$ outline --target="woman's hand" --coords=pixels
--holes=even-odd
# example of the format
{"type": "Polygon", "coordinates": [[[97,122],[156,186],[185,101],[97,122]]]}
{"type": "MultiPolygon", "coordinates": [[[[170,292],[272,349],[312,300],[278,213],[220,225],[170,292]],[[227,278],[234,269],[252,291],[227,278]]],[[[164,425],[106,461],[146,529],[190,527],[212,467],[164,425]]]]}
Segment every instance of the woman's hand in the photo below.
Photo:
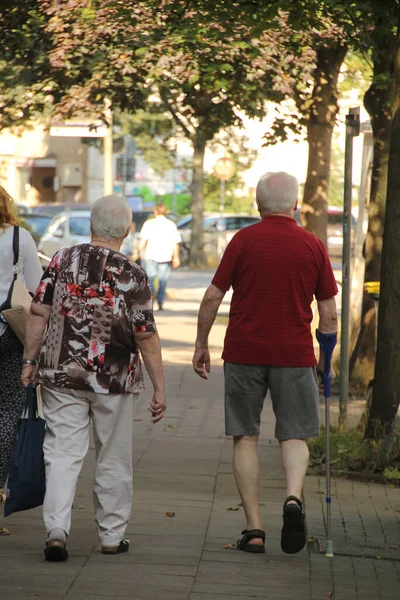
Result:
{"type": "Polygon", "coordinates": [[[31,365],[23,365],[21,379],[24,387],[27,388],[29,384],[34,383],[36,378],[37,366],[31,365]]]}

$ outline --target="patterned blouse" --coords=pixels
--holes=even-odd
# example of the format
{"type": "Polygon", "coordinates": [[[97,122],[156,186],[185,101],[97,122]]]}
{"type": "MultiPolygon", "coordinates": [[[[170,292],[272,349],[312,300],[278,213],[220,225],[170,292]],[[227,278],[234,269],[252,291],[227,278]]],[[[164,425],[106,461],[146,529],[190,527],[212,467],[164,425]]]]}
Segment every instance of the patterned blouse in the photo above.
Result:
{"type": "Polygon", "coordinates": [[[40,354],[37,382],[49,386],[56,386],[107,394],[137,393],[144,388],[142,369],[137,346],[134,337],[134,332],[156,332],[156,327],[152,309],[151,292],[147,275],[143,270],[120,253],[109,249],[88,244],[82,244],[69,248],[64,248],[55,254],[40,283],[32,302],[51,306],[49,325],[40,354]]]}

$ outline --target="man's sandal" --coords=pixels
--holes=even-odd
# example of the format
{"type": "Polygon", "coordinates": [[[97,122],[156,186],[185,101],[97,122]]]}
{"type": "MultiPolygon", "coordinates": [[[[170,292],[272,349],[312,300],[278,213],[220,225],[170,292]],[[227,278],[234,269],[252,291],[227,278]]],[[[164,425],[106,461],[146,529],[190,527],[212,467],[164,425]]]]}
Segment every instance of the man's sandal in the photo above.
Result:
{"type": "Polygon", "coordinates": [[[66,543],[62,541],[55,540],[51,540],[46,542],[46,546],[44,550],[45,560],[51,562],[62,562],[68,560],[68,553],[66,543]]]}
{"type": "Polygon", "coordinates": [[[122,553],[128,552],[129,548],[129,541],[127,540],[122,540],[119,544],[118,546],[102,546],[102,552],[103,554],[114,555],[122,553]]]}
{"type": "Polygon", "coordinates": [[[241,539],[237,541],[237,548],[244,551],[248,552],[257,553],[265,553],[265,532],[258,529],[252,530],[243,530],[241,539]],[[262,545],[248,543],[253,539],[260,538],[264,541],[262,545]]]}
{"type": "Polygon", "coordinates": [[[283,526],[281,534],[281,548],[284,553],[293,554],[298,552],[303,549],[306,543],[306,531],[305,516],[303,504],[300,499],[292,495],[287,497],[283,506],[283,526]],[[296,503],[288,503],[292,501],[296,503]]]}

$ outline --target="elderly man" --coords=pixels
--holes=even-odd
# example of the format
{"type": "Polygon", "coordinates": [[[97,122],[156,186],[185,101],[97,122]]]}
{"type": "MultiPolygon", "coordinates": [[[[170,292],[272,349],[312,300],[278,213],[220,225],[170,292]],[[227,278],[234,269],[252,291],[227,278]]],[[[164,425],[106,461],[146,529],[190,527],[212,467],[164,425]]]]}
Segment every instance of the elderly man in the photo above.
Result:
{"type": "MultiPolygon", "coordinates": [[[[208,348],[208,336],[222,299],[232,285],[233,291],[229,322],[223,352],[225,379],[225,408],[226,434],[234,437],[233,470],[247,520],[247,526],[238,542],[238,549],[250,552],[264,552],[265,537],[259,513],[259,468],[257,447],[260,430],[260,418],[265,397],[269,389],[276,420],[275,435],[280,444],[281,458],[286,480],[286,497],[283,507],[283,526],[281,536],[281,548],[286,553],[297,553],[306,543],[304,507],[301,498],[304,479],[308,465],[309,455],[306,439],[319,434],[318,390],[313,343],[310,326],[313,316],[310,305],[315,294],[318,304],[320,332],[326,333],[337,332],[335,297],[337,288],[328,256],[323,243],[312,234],[300,228],[292,217],[297,204],[298,184],[295,178],[283,172],[265,174],[258,183],[256,194],[258,207],[262,221],[238,232],[227,247],[213,280],[203,299],[198,316],[198,330],[193,361],[194,370],[205,379],[210,371],[210,354],[208,348]]],[[[320,356],[318,364],[322,371],[324,356],[320,356]]]]}
{"type": "Polygon", "coordinates": [[[130,517],[132,493],[132,432],[134,403],[144,386],[139,350],[155,390],[149,408],[154,423],[162,418],[166,409],[160,344],[151,307],[151,293],[148,278],[144,271],[119,252],[122,242],[129,232],[132,218],[130,206],[122,198],[112,195],[101,198],[94,204],[91,216],[91,243],[62,249],[55,255],[43,276],[31,306],[23,364],[22,379],[25,386],[30,382],[42,383],[42,397],[46,428],[44,447],[47,487],[43,510],[48,537],[44,554],[48,561],[62,561],[67,559],[66,539],[70,530],[72,505],[78,478],[89,443],[89,424],[92,420],[97,462],[93,485],[95,517],[103,554],[115,554],[128,551],[129,544],[124,535],[130,517]]]}

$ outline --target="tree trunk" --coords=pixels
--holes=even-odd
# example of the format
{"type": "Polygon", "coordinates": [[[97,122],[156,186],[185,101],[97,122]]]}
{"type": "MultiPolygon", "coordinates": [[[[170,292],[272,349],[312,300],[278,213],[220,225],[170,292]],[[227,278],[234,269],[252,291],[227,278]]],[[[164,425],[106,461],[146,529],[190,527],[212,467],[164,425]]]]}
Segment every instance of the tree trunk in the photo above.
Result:
{"type": "Polygon", "coordinates": [[[400,322],[399,318],[400,310],[400,238],[399,234],[400,228],[400,10],[398,16],[397,45],[396,49],[394,106],[390,147],[386,211],[385,217],[381,269],[381,286],[378,325],[378,339],[373,392],[371,408],[366,431],[366,439],[377,439],[389,436],[392,431],[392,426],[398,410],[400,398],[400,322]]]}
{"type": "Polygon", "coordinates": [[[207,139],[198,128],[193,140],[193,147],[194,151],[193,158],[192,200],[192,228],[190,254],[190,266],[195,267],[199,267],[204,265],[203,232],[203,223],[204,201],[203,189],[204,181],[204,158],[207,139]]]}
{"type": "Polygon", "coordinates": [[[309,148],[307,174],[304,191],[302,212],[304,219],[305,228],[316,235],[327,245],[327,213],[332,134],[338,109],[337,99],[338,95],[337,85],[340,69],[347,50],[346,46],[336,45],[331,47],[322,47],[317,52],[317,64],[314,76],[314,85],[312,95],[312,102],[307,117],[307,136],[309,148]]]}
{"type": "MultiPolygon", "coordinates": [[[[365,282],[380,281],[383,226],[384,222],[386,201],[390,139],[392,118],[393,82],[394,65],[396,48],[394,36],[387,35],[376,40],[379,45],[375,48],[374,55],[373,82],[364,97],[364,105],[370,117],[374,141],[373,157],[368,222],[368,230],[364,246],[365,270],[365,282]]],[[[349,370],[351,374],[358,358],[365,358],[373,361],[375,356],[376,338],[374,320],[368,318],[370,311],[374,309],[374,302],[364,293],[361,312],[361,325],[355,346],[351,357],[349,370]]]]}

